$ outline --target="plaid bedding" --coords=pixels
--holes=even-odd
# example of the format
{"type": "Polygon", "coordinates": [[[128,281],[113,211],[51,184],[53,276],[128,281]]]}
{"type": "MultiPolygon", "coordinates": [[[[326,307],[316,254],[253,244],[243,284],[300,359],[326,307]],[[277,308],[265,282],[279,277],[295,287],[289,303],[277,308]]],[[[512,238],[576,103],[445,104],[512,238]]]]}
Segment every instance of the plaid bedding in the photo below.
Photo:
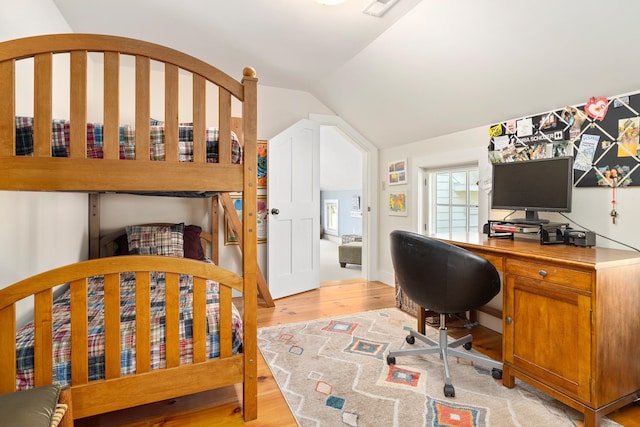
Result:
{"type": "MultiPolygon", "coordinates": [[[[16,116],[16,155],[23,156],[33,156],[33,117],[16,116]]],[[[70,125],[68,120],[52,120],[52,157],[69,157],[70,125]]],[[[164,122],[152,119],[150,123],[150,160],[165,160],[165,141],[164,122]]],[[[103,158],[104,129],[102,124],[87,123],[87,158],[103,158]]],[[[179,161],[188,162],[193,161],[193,127],[191,123],[182,123],[179,127],[179,161]]],[[[120,152],[119,159],[135,160],[135,128],[130,125],[122,125],[119,129],[120,152]]],[[[218,128],[206,128],[206,158],[208,163],[218,163],[218,128]]],[[[242,154],[239,142],[236,134],[232,132],[232,163],[239,164],[242,160],[242,154]]]]}
{"type": "MultiPolygon", "coordinates": [[[[104,308],[102,303],[104,295],[103,276],[97,276],[89,279],[88,298],[88,330],[89,380],[103,379],[105,375],[104,344],[104,308]]],[[[65,386],[71,382],[70,350],[70,293],[68,289],[56,299],[53,308],[53,382],[65,386]]],[[[122,273],[120,290],[121,300],[121,375],[136,373],[135,346],[135,288],[134,273],[122,273]]],[[[150,325],[151,369],[163,368],[165,364],[165,338],[164,273],[151,273],[151,318],[150,325]]],[[[193,357],[192,336],[192,277],[181,274],[180,281],[180,364],[191,362],[193,357]]],[[[17,332],[17,389],[24,389],[34,387],[33,357],[34,332],[32,323],[28,323],[17,332]]],[[[218,283],[207,280],[207,358],[219,357],[219,337],[218,333],[219,315],[219,300],[218,283]]],[[[233,353],[241,352],[242,338],[242,325],[240,316],[235,306],[232,311],[233,339],[233,353]]]]}

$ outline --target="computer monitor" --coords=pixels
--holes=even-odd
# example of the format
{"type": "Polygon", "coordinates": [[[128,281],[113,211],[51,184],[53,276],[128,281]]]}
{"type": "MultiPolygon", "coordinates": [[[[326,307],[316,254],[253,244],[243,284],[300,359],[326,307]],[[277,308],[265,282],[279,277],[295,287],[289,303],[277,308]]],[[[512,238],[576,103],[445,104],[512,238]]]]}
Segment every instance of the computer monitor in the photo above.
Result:
{"type": "Polygon", "coordinates": [[[491,209],[516,210],[525,211],[526,217],[511,220],[514,222],[538,224],[549,222],[538,217],[538,212],[571,212],[571,207],[573,183],[573,158],[569,156],[493,164],[493,172],[491,202],[491,209]]]}

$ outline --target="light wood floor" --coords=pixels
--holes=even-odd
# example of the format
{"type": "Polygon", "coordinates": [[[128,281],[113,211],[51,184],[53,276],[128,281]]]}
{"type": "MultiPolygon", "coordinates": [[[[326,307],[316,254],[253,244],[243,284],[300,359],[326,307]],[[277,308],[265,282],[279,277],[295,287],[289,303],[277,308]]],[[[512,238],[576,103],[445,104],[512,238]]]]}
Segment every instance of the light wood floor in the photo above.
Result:
{"type": "MultiPolygon", "coordinates": [[[[240,387],[234,386],[123,411],[76,421],[75,426],[122,426],[135,427],[150,426],[157,427],[192,426],[199,427],[244,425],[253,426],[296,426],[295,421],[264,360],[259,352],[258,367],[258,419],[247,423],[243,422],[241,410],[242,391],[240,387]]],[[[329,282],[322,285],[320,289],[277,300],[275,308],[260,307],[258,311],[258,327],[303,321],[395,306],[394,289],[378,282],[366,282],[359,279],[329,282]]],[[[494,358],[501,358],[501,335],[481,326],[470,330],[474,337],[474,348],[494,358]]],[[[640,406],[630,405],[607,416],[626,427],[640,427],[640,406]]],[[[449,332],[452,336],[467,334],[468,330],[451,325],[449,332]]]]}

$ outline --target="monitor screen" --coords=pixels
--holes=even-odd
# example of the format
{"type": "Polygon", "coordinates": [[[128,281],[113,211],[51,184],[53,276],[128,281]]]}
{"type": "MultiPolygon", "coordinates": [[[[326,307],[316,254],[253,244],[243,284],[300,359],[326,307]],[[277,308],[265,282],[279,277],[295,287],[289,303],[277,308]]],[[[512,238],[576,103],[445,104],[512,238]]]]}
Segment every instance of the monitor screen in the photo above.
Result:
{"type": "Polygon", "coordinates": [[[526,218],[518,221],[539,223],[548,221],[538,219],[538,211],[557,212],[570,212],[573,183],[573,157],[555,157],[553,158],[514,162],[500,163],[493,164],[493,172],[491,202],[492,209],[518,210],[526,211],[526,218]]]}

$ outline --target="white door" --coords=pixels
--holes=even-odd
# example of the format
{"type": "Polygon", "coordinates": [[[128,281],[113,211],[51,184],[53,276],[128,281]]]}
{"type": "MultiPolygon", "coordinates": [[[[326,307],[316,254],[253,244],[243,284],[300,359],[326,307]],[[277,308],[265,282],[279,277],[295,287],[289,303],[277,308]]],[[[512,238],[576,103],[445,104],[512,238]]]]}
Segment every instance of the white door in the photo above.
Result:
{"type": "Polygon", "coordinates": [[[318,288],[320,283],[319,274],[320,197],[319,184],[319,125],[315,122],[305,119],[298,122],[280,134],[269,140],[268,153],[268,201],[269,209],[268,232],[268,284],[271,295],[274,299],[318,288]]]}

